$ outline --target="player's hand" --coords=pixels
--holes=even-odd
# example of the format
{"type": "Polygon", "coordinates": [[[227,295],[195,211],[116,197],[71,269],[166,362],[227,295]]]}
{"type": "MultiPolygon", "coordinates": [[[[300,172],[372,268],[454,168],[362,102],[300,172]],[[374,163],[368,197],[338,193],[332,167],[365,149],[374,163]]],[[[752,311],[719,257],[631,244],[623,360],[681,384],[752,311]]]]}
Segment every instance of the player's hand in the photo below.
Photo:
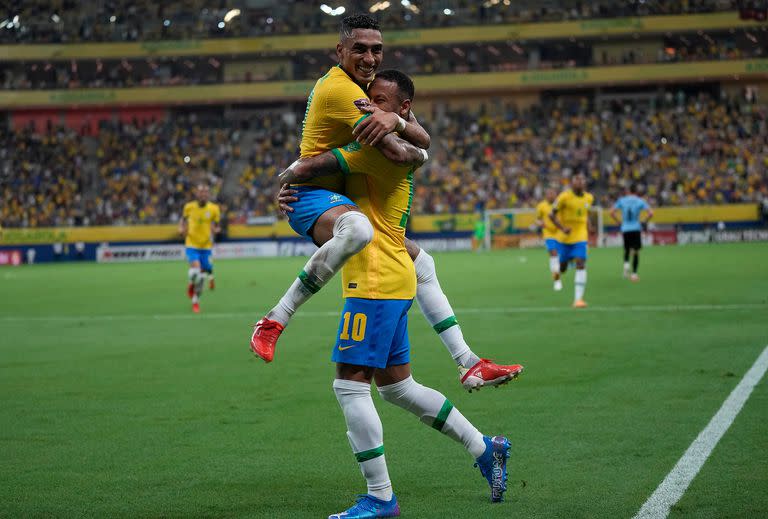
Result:
{"type": "Polygon", "coordinates": [[[290,188],[289,184],[282,184],[279,192],[277,198],[278,206],[281,213],[286,216],[290,212],[294,212],[294,209],[288,204],[293,203],[298,201],[298,198],[294,195],[298,193],[298,191],[290,188]]]}
{"type": "Polygon", "coordinates": [[[281,186],[288,184],[297,183],[303,181],[303,179],[298,179],[296,173],[296,166],[300,159],[295,161],[282,172],[278,176],[278,180],[281,186]]]}
{"type": "Polygon", "coordinates": [[[391,112],[385,112],[375,106],[370,105],[361,107],[362,112],[372,114],[360,122],[353,130],[353,136],[359,143],[374,146],[378,144],[384,136],[394,131],[399,121],[398,114],[391,112]]]}

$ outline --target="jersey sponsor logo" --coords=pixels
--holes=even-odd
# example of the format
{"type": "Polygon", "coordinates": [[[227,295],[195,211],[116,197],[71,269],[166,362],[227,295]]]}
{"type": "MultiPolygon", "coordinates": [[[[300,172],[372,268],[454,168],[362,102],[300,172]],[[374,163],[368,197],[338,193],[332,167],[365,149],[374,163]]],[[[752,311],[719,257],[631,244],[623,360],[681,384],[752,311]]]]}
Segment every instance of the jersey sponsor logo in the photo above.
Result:
{"type": "Polygon", "coordinates": [[[342,199],[341,195],[335,193],[329,196],[329,202],[331,203],[335,203],[341,201],[342,199]]]}
{"type": "Polygon", "coordinates": [[[339,351],[344,351],[353,347],[357,345],[353,345],[343,346],[339,345],[338,348],[339,351]]]}
{"type": "Polygon", "coordinates": [[[348,152],[355,152],[360,150],[361,148],[361,144],[357,141],[353,141],[342,147],[342,149],[348,152]]]}
{"type": "Polygon", "coordinates": [[[355,289],[359,286],[358,285],[357,283],[348,283],[348,289],[355,289]]]}

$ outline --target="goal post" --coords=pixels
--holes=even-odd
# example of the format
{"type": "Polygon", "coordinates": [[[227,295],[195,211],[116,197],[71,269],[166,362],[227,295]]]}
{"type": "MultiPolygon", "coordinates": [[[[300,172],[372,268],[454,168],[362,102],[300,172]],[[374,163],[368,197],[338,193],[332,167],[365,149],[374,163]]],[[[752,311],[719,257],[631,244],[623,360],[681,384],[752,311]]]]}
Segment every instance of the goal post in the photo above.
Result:
{"type": "MultiPolygon", "coordinates": [[[[487,209],[483,214],[483,234],[482,246],[484,250],[511,248],[527,248],[543,246],[541,235],[536,225],[536,211],[532,208],[487,209]]],[[[605,240],[604,226],[605,212],[600,206],[590,208],[589,216],[591,225],[594,232],[590,234],[589,244],[594,247],[604,246],[605,240]]]]}

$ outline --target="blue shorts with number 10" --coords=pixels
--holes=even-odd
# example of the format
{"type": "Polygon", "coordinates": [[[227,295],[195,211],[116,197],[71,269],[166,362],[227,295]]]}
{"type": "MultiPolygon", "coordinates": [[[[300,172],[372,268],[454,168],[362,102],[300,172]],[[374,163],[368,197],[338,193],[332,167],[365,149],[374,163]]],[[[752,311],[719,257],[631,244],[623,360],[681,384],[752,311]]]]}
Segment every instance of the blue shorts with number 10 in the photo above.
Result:
{"type": "Polygon", "coordinates": [[[379,368],[410,363],[410,346],[407,325],[407,315],[413,300],[379,300],[356,298],[346,298],[332,358],[333,362],[379,368]]]}
{"type": "Polygon", "coordinates": [[[312,240],[308,233],[312,228],[317,220],[323,213],[332,208],[341,205],[357,205],[350,199],[344,195],[321,188],[313,186],[290,186],[297,191],[296,196],[299,200],[290,204],[294,211],[288,213],[289,224],[296,233],[305,238],[312,240]]]}

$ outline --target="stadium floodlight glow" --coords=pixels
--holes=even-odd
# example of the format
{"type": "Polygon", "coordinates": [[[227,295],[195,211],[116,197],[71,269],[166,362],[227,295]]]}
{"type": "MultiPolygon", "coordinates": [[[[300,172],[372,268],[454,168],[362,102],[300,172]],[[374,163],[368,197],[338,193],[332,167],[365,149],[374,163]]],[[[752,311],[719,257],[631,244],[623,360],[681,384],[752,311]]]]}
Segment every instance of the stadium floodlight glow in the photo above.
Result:
{"type": "Polygon", "coordinates": [[[116,17],[115,15],[111,15],[109,19],[110,23],[115,23],[116,21],[116,17]]]}
{"type": "Polygon", "coordinates": [[[444,15],[448,16],[452,16],[454,13],[454,11],[448,8],[447,8],[443,10],[444,15]]]}
{"type": "Polygon", "coordinates": [[[51,20],[55,23],[59,23],[60,22],[60,18],[57,13],[53,13],[51,16],[51,20]]]}
{"type": "Polygon", "coordinates": [[[375,12],[384,10],[390,7],[391,3],[388,1],[380,1],[382,2],[377,2],[370,7],[369,10],[371,13],[375,13],[375,12]]]}
{"type": "Polygon", "coordinates": [[[191,160],[190,156],[186,155],[188,156],[183,157],[185,158],[183,159],[186,164],[189,164],[191,160]]]}
{"type": "Polygon", "coordinates": [[[230,10],[225,14],[224,19],[223,19],[225,23],[229,23],[233,19],[241,14],[241,10],[236,8],[230,10]]]}
{"type": "Polygon", "coordinates": [[[220,29],[224,29],[225,27],[225,23],[222,21],[220,21],[217,26],[220,29]]]}
{"type": "Polygon", "coordinates": [[[322,4],[320,7],[321,11],[331,16],[338,16],[345,13],[346,9],[343,5],[335,8],[331,8],[328,4],[322,4]]]}
{"type": "Polygon", "coordinates": [[[6,27],[8,25],[9,21],[10,20],[6,19],[1,22],[0,23],[0,29],[2,29],[6,27]]]}
{"type": "Polygon", "coordinates": [[[169,27],[171,25],[171,21],[169,19],[165,19],[163,23],[164,28],[165,27],[169,27]]]}

